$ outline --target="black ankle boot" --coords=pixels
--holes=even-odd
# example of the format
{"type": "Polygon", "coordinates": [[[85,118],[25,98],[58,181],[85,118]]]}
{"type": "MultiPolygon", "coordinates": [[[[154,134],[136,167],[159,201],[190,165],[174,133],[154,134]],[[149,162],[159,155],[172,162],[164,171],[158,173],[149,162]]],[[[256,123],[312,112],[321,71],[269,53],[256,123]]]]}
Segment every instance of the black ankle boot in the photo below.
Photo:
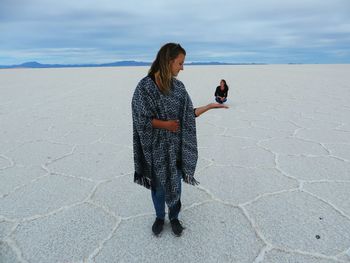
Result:
{"type": "Polygon", "coordinates": [[[152,227],[152,229],[153,233],[157,236],[162,232],[164,223],[164,219],[162,219],[156,218],[156,219],[152,227]]]}
{"type": "Polygon", "coordinates": [[[171,222],[171,225],[173,233],[177,236],[181,236],[182,233],[184,228],[181,224],[179,220],[177,219],[173,219],[169,222],[171,222]]]}

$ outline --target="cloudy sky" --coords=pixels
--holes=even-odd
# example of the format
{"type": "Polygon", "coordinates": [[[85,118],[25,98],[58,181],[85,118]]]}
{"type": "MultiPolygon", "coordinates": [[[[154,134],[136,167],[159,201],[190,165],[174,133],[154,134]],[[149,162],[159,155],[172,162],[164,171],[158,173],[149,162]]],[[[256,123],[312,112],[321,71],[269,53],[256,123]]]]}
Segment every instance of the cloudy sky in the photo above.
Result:
{"type": "Polygon", "coordinates": [[[48,0],[0,0],[0,65],[16,64],[31,61],[37,61],[41,63],[101,63],[125,60],[152,61],[161,45],[167,42],[178,42],[187,50],[186,61],[213,61],[241,63],[350,63],[350,0],[175,0],[48,0]]]}

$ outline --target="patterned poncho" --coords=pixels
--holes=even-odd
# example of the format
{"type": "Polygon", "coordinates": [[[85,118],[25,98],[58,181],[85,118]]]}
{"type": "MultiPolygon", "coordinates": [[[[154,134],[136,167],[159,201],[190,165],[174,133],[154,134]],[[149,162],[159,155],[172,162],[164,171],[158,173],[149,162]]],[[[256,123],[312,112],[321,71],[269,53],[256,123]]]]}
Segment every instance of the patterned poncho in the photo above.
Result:
{"type": "Polygon", "coordinates": [[[194,185],[198,183],[194,178],[194,174],[198,157],[197,146],[195,117],[192,102],[182,82],[173,78],[170,93],[164,96],[149,75],[140,81],[135,90],[132,100],[133,136],[134,163],[135,167],[134,182],[142,185],[149,189],[161,186],[165,191],[165,199],[168,206],[170,207],[178,203],[180,196],[179,191],[181,182],[178,178],[177,169],[181,170],[183,179],[187,183],[194,185]],[[165,129],[156,129],[152,127],[152,118],[163,120],[180,120],[180,130],[176,132],[171,132],[165,129]]]}

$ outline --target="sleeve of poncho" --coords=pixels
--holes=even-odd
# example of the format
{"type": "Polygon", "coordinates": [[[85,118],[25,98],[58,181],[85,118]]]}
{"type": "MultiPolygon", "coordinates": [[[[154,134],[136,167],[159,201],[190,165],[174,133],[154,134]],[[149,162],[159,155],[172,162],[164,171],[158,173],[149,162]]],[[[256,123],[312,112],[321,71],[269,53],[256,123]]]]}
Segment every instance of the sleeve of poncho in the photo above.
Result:
{"type": "Polygon", "coordinates": [[[182,161],[181,159],[183,174],[183,178],[185,182],[194,185],[198,184],[194,177],[195,170],[197,162],[198,156],[197,144],[196,129],[195,117],[193,105],[190,97],[186,90],[185,95],[185,99],[182,123],[183,127],[182,128],[182,161]]]}
{"type": "Polygon", "coordinates": [[[145,83],[141,81],[135,90],[132,101],[133,136],[134,163],[135,169],[134,180],[135,182],[144,186],[150,189],[150,185],[152,174],[152,134],[153,130],[152,125],[152,120],[155,115],[155,108],[150,94],[145,83]]]}

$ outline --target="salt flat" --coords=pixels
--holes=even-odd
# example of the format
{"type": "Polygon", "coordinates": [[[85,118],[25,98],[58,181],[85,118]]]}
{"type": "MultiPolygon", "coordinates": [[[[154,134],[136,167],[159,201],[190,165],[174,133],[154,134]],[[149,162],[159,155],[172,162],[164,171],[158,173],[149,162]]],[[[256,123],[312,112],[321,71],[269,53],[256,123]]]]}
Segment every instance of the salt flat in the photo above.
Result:
{"type": "Polygon", "coordinates": [[[155,216],[149,190],[133,183],[132,130],[131,121],[131,96],[139,80],[147,74],[148,67],[45,69],[24,69],[0,70],[0,262],[179,262],[204,262],[275,263],[290,262],[321,263],[350,262],[350,65],[260,65],[256,66],[188,66],[179,76],[186,86],[195,106],[200,106],[213,101],[213,93],[221,78],[225,78],[230,88],[227,110],[212,110],[197,119],[199,155],[196,177],[201,183],[198,187],[183,185],[183,209],[180,217],[186,228],[182,237],[173,237],[168,221],[160,238],[152,236],[151,227],[155,216]]]}

